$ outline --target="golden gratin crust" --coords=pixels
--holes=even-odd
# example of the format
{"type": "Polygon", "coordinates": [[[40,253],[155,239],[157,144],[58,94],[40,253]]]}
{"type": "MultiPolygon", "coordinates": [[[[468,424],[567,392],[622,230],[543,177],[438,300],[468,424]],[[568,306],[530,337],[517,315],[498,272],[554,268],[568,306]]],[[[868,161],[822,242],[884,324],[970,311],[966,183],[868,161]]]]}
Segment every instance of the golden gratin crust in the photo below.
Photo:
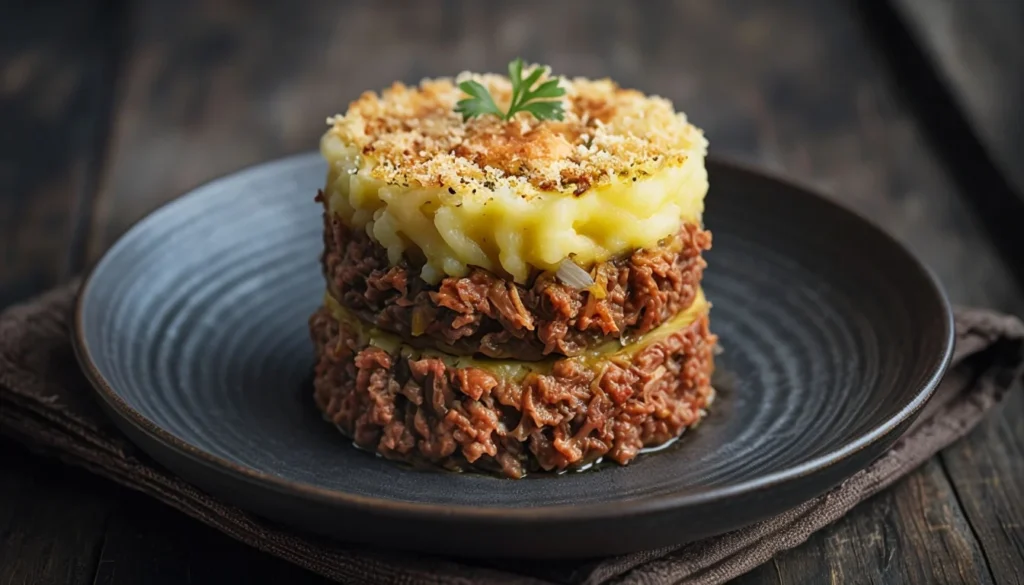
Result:
{"type": "Polygon", "coordinates": [[[539,121],[528,113],[520,112],[508,123],[491,114],[465,120],[454,109],[457,101],[466,97],[457,84],[471,78],[487,87],[503,111],[507,109],[512,87],[507,76],[463,73],[455,78],[427,79],[412,88],[398,82],[379,94],[369,91],[350,104],[346,114],[328,118],[328,134],[359,150],[366,159],[374,178],[394,186],[455,187],[462,193],[478,185],[492,191],[506,186],[523,197],[542,190],[582,194],[592,187],[610,182],[613,177],[638,179],[655,173],[667,166],[679,166],[692,156],[703,156],[707,147],[704,135],[665,99],[622,88],[608,79],[560,78],[565,114],[563,121],[539,121]]]}

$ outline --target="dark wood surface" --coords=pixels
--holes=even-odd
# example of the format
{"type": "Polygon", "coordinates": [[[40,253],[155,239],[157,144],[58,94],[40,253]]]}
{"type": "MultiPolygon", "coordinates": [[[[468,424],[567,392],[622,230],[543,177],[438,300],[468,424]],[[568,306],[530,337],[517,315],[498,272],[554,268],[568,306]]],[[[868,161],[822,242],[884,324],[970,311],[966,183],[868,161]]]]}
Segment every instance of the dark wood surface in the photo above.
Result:
{"type": "MultiPolygon", "coordinates": [[[[11,5],[0,25],[0,307],[25,298],[86,268],[133,222],[160,204],[213,177],[274,157],[315,148],[325,120],[365,89],[468,69],[499,70],[515,55],[547,63],[563,74],[614,77],[622,83],[669,97],[708,133],[713,154],[732,156],[812,184],[877,221],[933,267],[955,302],[1024,314],[1024,296],[1003,225],[1024,218],[980,207],[957,162],[917,106],[916,86],[905,83],[887,50],[917,38],[891,38],[894,28],[875,3],[812,0],[624,3],[611,0],[501,3],[464,1],[385,2],[263,2],[258,9],[244,2],[67,0],[11,5]]],[[[972,434],[802,545],[736,580],[740,583],[1024,583],[1024,397],[1017,391],[972,434]]],[[[35,456],[10,440],[0,440],[0,583],[318,583],[323,581],[283,562],[258,553],[169,509],[82,472],[35,456]]],[[[938,81],[961,99],[949,101],[980,138],[970,149],[994,142],[983,99],[970,81],[951,75],[938,81]]],[[[899,2],[917,5],[911,30],[927,32],[935,15],[927,2],[899,2]]],[[[964,150],[968,160],[990,161],[995,173],[1007,166],[991,154],[964,150]]],[[[995,64],[1021,62],[1019,52],[995,64]]],[[[1022,156],[1011,143],[1002,156],[1022,156]]],[[[997,50],[1020,51],[1019,41],[997,50]]],[[[958,27],[957,35],[985,34],[958,27]]],[[[1012,189],[1013,173],[1001,178],[1012,189]]]]}
{"type": "Polygon", "coordinates": [[[1020,106],[1024,101],[1024,2],[1008,0],[896,0],[894,6],[906,21],[911,34],[919,40],[922,50],[930,56],[936,70],[991,157],[1024,200],[1024,167],[1021,163],[1021,154],[1024,150],[1024,112],[1020,106]]]}

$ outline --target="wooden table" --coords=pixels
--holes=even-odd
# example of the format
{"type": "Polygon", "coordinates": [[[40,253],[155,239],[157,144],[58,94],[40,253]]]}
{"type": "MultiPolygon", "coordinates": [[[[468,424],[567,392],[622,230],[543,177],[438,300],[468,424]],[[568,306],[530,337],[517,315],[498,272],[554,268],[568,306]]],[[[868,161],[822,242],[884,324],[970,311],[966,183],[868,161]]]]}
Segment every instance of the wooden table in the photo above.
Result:
{"type": "MultiPolygon", "coordinates": [[[[669,97],[708,133],[713,153],[751,161],[814,185],[878,221],[935,269],[954,301],[1024,314],[1021,280],[1023,199],[1021,105],[1024,100],[1024,4],[1007,0],[816,0],[683,2],[535,1],[517,3],[446,0],[410,2],[266,1],[258,9],[233,1],[185,1],[43,0],[6,5],[0,28],[0,307],[25,298],[84,270],[132,223],[154,207],[215,176],[276,157],[315,148],[327,115],[337,112],[364,89],[466,70],[500,70],[515,55],[549,64],[560,74],[613,77],[624,84],[669,97]]],[[[1017,391],[973,433],[803,545],[738,579],[738,583],[1023,583],[1024,568],[1024,397],[1017,391]]],[[[317,583],[320,579],[255,551],[143,497],[57,463],[36,458],[14,442],[0,440],[0,584],[317,583]]]]}

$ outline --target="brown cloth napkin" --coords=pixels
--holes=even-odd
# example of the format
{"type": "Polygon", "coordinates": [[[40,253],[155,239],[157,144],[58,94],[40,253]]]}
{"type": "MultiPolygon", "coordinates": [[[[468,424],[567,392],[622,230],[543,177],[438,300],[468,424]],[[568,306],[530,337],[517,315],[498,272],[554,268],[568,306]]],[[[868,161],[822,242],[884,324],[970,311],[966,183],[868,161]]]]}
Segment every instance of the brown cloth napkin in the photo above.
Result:
{"type": "Polygon", "coordinates": [[[34,450],[54,456],[145,493],[245,543],[343,583],[461,584],[476,583],[538,584],[565,583],[585,585],[639,583],[718,584],[745,573],[782,551],[796,546],[870,496],[882,490],[970,430],[1020,376],[1024,355],[1024,324],[1017,318],[979,309],[956,309],[956,347],[954,362],[936,394],[916,422],[888,453],[831,491],[777,517],[721,536],[681,546],[586,562],[498,563],[460,561],[362,548],[298,534],[212,498],[155,464],[114,429],[94,403],[92,393],[78,368],[68,340],[69,317],[76,288],[74,282],[0,314],[0,432],[14,437],[34,450]]]}

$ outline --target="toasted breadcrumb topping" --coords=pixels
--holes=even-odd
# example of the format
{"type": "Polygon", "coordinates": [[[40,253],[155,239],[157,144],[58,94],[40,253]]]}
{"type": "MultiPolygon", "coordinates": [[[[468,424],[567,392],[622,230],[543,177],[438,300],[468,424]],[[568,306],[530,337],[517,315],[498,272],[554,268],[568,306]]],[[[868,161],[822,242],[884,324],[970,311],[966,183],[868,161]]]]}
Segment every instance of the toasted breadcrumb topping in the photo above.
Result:
{"type": "Polygon", "coordinates": [[[565,112],[564,120],[541,121],[522,111],[507,123],[492,114],[464,120],[454,109],[457,101],[466,97],[457,84],[472,78],[488,88],[501,110],[507,110],[513,87],[505,75],[463,73],[455,78],[424,79],[417,87],[396,83],[379,93],[367,92],[351,103],[346,113],[328,118],[329,134],[362,153],[363,163],[375,179],[401,186],[446,187],[464,192],[479,186],[491,191],[504,186],[524,196],[540,191],[560,191],[578,195],[615,179],[637,179],[657,173],[663,167],[681,165],[690,156],[704,156],[707,144],[701,131],[687,121],[686,115],[675,111],[669,100],[620,87],[609,79],[559,78],[565,112]]]}

